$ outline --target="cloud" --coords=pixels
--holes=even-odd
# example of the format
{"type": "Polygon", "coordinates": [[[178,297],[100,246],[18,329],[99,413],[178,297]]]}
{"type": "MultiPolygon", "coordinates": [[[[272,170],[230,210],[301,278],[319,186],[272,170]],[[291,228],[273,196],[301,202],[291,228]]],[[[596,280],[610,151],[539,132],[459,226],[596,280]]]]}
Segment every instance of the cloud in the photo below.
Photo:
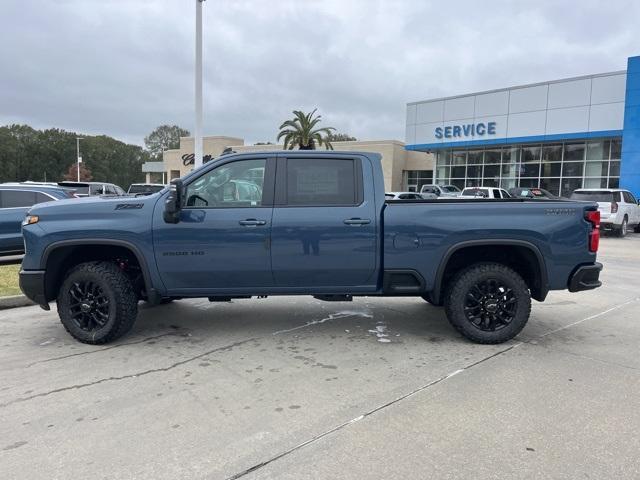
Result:
{"type": "MultiPolygon", "coordinates": [[[[635,34],[640,11],[639,2],[557,1],[428,2],[424,1],[315,0],[211,0],[204,3],[204,58],[205,134],[224,134],[244,137],[248,142],[274,140],[280,123],[294,109],[319,109],[327,124],[362,139],[403,138],[406,102],[592,73],[625,69],[627,56],[640,54],[640,38],[635,34]]],[[[0,62],[0,123],[24,122],[37,127],[59,127],[91,134],[104,133],[140,145],[144,136],[160,123],[176,123],[193,130],[194,0],[60,0],[3,0],[0,5],[0,62]]]]}

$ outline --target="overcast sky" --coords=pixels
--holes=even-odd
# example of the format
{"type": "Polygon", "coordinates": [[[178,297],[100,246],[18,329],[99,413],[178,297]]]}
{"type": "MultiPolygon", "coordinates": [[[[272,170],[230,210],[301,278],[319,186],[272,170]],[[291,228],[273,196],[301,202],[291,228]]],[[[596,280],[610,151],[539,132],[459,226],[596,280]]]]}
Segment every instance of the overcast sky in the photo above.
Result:
{"type": "MultiPolygon", "coordinates": [[[[404,139],[405,108],[407,102],[586,74],[626,69],[626,57],[640,54],[640,1],[495,1],[255,0],[207,0],[204,4],[204,134],[242,136],[248,143],[275,140],[278,125],[295,109],[319,109],[327,124],[361,139],[404,139]]],[[[107,134],[131,143],[142,144],[144,136],[159,124],[174,123],[194,131],[194,48],[195,0],[0,0],[0,124],[26,123],[38,128],[57,127],[92,134],[107,134]]]]}

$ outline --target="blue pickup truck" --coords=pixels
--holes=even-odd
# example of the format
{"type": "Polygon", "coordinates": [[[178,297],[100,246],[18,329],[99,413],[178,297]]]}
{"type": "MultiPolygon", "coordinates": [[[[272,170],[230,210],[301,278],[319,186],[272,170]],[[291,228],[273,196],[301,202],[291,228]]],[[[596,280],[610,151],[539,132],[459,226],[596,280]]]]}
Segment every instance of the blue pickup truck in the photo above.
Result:
{"type": "Polygon", "coordinates": [[[233,154],[222,156],[172,183],[171,187],[149,196],[133,198],[90,198],[35,205],[22,223],[26,252],[19,278],[23,293],[46,309],[55,299],[60,320],[71,335],[83,343],[102,344],[124,335],[134,324],[140,299],[156,305],[180,298],[205,297],[214,302],[268,295],[310,295],[325,301],[349,301],[354,296],[416,296],[445,309],[451,324],[466,338],[479,343],[501,343],[521,332],[530,315],[531,298],[542,302],[550,290],[585,290],[598,287],[601,264],[595,262],[599,239],[599,215],[596,203],[561,200],[499,199],[404,200],[386,201],[380,155],[371,153],[300,151],[233,154]]]}

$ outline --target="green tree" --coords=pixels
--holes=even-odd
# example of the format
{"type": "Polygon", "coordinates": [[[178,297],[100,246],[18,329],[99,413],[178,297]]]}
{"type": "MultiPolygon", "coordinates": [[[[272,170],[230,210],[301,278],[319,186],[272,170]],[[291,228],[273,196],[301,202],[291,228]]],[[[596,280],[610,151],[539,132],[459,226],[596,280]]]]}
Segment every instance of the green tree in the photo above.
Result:
{"type": "MultiPolygon", "coordinates": [[[[80,148],[84,166],[91,171],[93,180],[114,183],[126,189],[132,183],[143,181],[144,177],[141,170],[142,163],[150,160],[149,153],[139,146],[126,144],[113,138],[104,135],[90,136],[53,128],[41,131],[34,129],[27,125],[15,125],[0,126],[0,182],[33,180],[34,181],[61,181],[72,164],[75,170],[76,160],[76,137],[82,137],[80,148]]],[[[77,178],[74,172],[72,179],[77,178]]]]}
{"type": "Polygon", "coordinates": [[[357,141],[357,138],[344,133],[337,133],[330,132],[327,136],[327,140],[331,142],[354,141],[357,141]]]}
{"type": "Polygon", "coordinates": [[[314,116],[317,109],[309,113],[305,113],[301,111],[293,111],[294,119],[284,121],[279,127],[280,131],[277,137],[277,140],[284,138],[284,148],[291,150],[296,146],[301,150],[316,150],[316,143],[320,146],[324,145],[326,149],[334,150],[331,143],[327,138],[330,133],[336,129],[332,127],[326,127],[316,128],[316,126],[321,120],[321,115],[314,116]]]}
{"type": "Polygon", "coordinates": [[[161,125],[152,131],[144,140],[145,145],[152,158],[158,161],[162,161],[162,151],[169,149],[175,149],[179,148],[180,141],[180,137],[190,136],[190,132],[176,125],[161,125]]]}
{"type": "MultiPolygon", "coordinates": [[[[63,177],[64,180],[71,181],[78,181],[78,176],[77,163],[73,163],[69,168],[66,173],[63,177]]],[[[87,182],[92,180],[91,171],[87,168],[84,163],[80,163],[79,177],[79,181],[87,182]]]]}

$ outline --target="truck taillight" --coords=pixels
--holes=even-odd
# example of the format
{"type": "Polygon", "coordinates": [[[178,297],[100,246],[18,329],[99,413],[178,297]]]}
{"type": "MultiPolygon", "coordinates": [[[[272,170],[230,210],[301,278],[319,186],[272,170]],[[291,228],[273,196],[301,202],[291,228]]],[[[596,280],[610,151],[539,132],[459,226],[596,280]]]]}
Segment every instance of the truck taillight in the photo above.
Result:
{"type": "MultiPolygon", "coordinates": [[[[599,246],[600,234],[600,212],[597,210],[593,211],[587,211],[585,215],[586,220],[592,224],[592,229],[589,235],[589,251],[594,253],[598,251],[599,246]]],[[[612,212],[613,210],[613,203],[612,205],[612,212]]],[[[616,206],[617,211],[617,203],[616,206]]]]}
{"type": "Polygon", "coordinates": [[[618,203],[614,201],[615,202],[611,202],[611,206],[610,209],[611,213],[617,213],[618,211],[618,203]]]}

